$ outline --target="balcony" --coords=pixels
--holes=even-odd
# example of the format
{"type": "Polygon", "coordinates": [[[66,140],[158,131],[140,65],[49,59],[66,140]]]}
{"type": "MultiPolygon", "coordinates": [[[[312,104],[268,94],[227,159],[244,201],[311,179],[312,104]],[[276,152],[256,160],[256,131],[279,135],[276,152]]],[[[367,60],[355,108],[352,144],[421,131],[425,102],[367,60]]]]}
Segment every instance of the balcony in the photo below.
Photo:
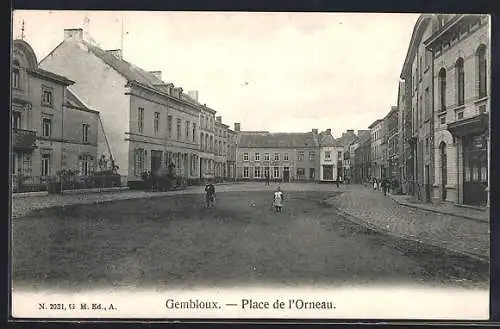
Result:
{"type": "Polygon", "coordinates": [[[34,131],[20,129],[14,128],[12,137],[13,147],[14,150],[19,150],[30,151],[36,148],[36,132],[34,131]]]}

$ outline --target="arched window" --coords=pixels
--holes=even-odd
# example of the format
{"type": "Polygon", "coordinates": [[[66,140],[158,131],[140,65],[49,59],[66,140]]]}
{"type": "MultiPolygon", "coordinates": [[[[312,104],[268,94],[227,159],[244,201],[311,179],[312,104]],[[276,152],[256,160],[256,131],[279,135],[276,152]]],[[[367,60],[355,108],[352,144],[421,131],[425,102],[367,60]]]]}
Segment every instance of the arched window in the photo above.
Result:
{"type": "Polygon", "coordinates": [[[482,98],[487,96],[487,67],[486,50],[486,46],[483,44],[478,47],[476,52],[477,64],[478,91],[478,97],[482,98]]]}
{"type": "Polygon", "coordinates": [[[460,58],[456,61],[455,65],[457,80],[457,85],[456,83],[457,91],[457,104],[459,105],[463,105],[464,103],[464,62],[462,58],[460,58]]]}
{"type": "Polygon", "coordinates": [[[445,111],[446,109],[446,70],[442,67],[438,75],[439,85],[438,83],[439,92],[438,90],[439,96],[439,105],[440,111],[445,111]]]}
{"type": "Polygon", "coordinates": [[[13,61],[12,78],[12,88],[20,89],[20,66],[18,61],[16,60],[13,61]]]}
{"type": "Polygon", "coordinates": [[[204,149],[204,140],[205,142],[204,138],[204,134],[202,133],[200,133],[200,145],[201,149],[204,149]]]}

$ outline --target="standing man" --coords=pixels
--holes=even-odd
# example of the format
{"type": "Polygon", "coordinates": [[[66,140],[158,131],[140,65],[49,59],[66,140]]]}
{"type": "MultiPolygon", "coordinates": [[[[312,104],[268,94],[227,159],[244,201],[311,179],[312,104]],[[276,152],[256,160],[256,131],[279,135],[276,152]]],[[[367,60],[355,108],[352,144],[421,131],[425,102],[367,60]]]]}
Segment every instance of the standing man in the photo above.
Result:
{"type": "Polygon", "coordinates": [[[209,181],[205,188],[206,196],[206,202],[207,208],[216,206],[215,205],[215,188],[213,184],[209,181]]]}
{"type": "Polygon", "coordinates": [[[269,179],[270,181],[269,174],[267,171],[265,174],[265,185],[268,186],[270,185],[269,179]]]}
{"type": "Polygon", "coordinates": [[[388,182],[387,178],[383,178],[381,184],[381,185],[383,192],[384,196],[386,196],[387,192],[388,184],[388,182]]]}

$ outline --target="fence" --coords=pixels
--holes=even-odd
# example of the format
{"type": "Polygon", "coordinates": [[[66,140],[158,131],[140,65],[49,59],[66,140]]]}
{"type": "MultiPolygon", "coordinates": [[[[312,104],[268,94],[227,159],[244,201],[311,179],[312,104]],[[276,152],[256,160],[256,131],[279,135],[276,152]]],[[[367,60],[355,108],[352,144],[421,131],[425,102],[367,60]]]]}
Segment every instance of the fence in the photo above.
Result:
{"type": "Polygon", "coordinates": [[[53,192],[57,193],[62,191],[84,189],[103,188],[118,187],[122,186],[120,175],[103,175],[81,176],[77,176],[61,179],[57,177],[39,176],[30,176],[12,175],[11,185],[13,193],[38,192],[47,191],[51,193],[53,192]]]}

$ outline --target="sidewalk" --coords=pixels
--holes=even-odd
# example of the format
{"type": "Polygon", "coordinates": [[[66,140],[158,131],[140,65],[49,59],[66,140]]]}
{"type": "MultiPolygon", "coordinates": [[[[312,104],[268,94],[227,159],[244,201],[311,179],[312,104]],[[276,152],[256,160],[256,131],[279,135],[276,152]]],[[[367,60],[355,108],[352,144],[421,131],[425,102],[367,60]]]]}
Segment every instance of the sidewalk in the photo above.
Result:
{"type": "Polygon", "coordinates": [[[473,220],[458,216],[402,206],[392,198],[372,189],[359,187],[346,189],[342,194],[327,201],[338,208],[341,213],[353,221],[385,233],[448,249],[487,262],[489,261],[489,244],[490,238],[488,221],[478,220],[473,220]]]}
{"type": "Polygon", "coordinates": [[[483,210],[458,206],[450,203],[445,202],[437,204],[424,203],[420,203],[413,200],[410,196],[404,195],[392,195],[388,194],[388,196],[395,200],[399,204],[403,206],[415,208],[447,215],[462,217],[466,219],[478,221],[489,222],[490,214],[488,210],[483,210]]]}

